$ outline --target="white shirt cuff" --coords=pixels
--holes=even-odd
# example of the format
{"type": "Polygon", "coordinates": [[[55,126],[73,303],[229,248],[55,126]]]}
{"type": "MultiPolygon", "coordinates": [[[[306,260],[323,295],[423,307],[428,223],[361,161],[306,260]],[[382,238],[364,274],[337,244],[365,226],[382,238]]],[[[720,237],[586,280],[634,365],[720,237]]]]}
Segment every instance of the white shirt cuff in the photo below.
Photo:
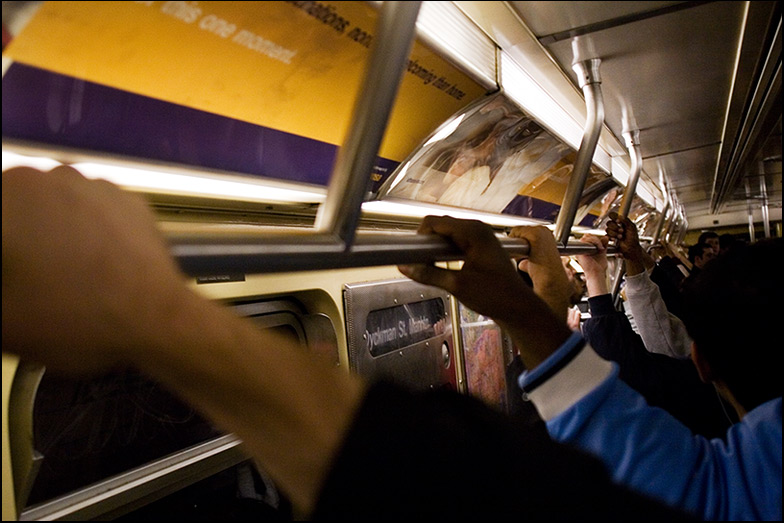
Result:
{"type": "Polygon", "coordinates": [[[544,421],[548,421],[562,413],[572,406],[597,387],[610,376],[612,369],[612,363],[599,357],[589,344],[568,364],[549,379],[527,395],[544,421]]]}

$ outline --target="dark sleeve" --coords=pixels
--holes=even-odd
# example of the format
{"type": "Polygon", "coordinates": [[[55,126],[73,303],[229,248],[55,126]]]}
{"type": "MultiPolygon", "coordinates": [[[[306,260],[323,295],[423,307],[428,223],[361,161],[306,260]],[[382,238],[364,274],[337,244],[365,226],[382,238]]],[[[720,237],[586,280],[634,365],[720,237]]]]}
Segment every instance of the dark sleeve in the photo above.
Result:
{"type": "MultiPolygon", "coordinates": [[[[682,296],[679,288],[679,284],[683,279],[676,280],[671,276],[665,268],[657,264],[654,268],[650,275],[651,280],[658,286],[663,300],[669,312],[681,319],[684,317],[683,313],[682,296]]],[[[678,270],[676,268],[671,270],[678,270]]]]}
{"type": "Polygon", "coordinates": [[[503,518],[539,520],[546,519],[658,520],[685,519],[683,514],[613,484],[603,466],[595,459],[551,440],[543,424],[529,424],[490,408],[472,397],[447,390],[413,393],[386,383],[377,383],[371,387],[327,478],[313,515],[314,519],[392,519],[421,518],[489,520],[503,518]]]}
{"type": "Polygon", "coordinates": [[[640,336],[634,332],[625,313],[615,310],[610,294],[589,298],[591,317],[583,322],[583,335],[601,357],[619,364],[619,378],[641,394],[649,405],[660,407],[666,410],[695,433],[710,437],[724,437],[727,430],[736,419],[727,415],[732,409],[727,410],[712,385],[703,382],[691,360],[680,360],[665,355],[649,353],[640,336]]]}
{"type": "Polygon", "coordinates": [[[620,365],[620,377],[634,388],[641,392],[635,385],[643,385],[642,381],[647,378],[645,372],[637,372],[640,366],[646,358],[647,351],[640,337],[634,331],[625,314],[615,309],[610,293],[589,298],[591,317],[584,321],[582,327],[584,337],[602,358],[616,362],[620,365]]]}

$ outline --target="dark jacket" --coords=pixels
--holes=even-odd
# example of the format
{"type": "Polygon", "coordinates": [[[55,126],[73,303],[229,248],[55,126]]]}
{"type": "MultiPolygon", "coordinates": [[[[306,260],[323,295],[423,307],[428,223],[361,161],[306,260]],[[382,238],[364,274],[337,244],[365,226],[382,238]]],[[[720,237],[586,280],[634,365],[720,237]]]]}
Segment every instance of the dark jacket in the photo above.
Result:
{"type": "Polygon", "coordinates": [[[651,353],[647,351],[640,336],[634,332],[626,315],[613,307],[611,295],[607,294],[589,298],[591,317],[583,322],[583,333],[585,338],[602,358],[616,362],[620,369],[620,378],[643,396],[649,404],[666,410],[695,433],[710,437],[724,437],[728,428],[737,421],[734,411],[723,403],[713,385],[704,383],[700,378],[691,360],[680,360],[664,355],[651,353]]]}

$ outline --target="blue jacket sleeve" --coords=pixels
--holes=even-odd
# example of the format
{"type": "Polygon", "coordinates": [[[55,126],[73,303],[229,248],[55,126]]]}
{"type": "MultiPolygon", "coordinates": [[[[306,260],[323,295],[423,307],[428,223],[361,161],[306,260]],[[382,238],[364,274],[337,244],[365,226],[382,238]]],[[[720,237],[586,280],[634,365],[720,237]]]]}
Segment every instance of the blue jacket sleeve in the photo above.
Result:
{"type": "Polygon", "coordinates": [[[662,409],[648,406],[643,398],[619,379],[615,370],[609,378],[582,399],[562,413],[547,422],[548,429],[555,440],[572,444],[599,457],[608,467],[615,481],[631,487],[671,505],[684,509],[705,520],[782,520],[782,496],[781,397],[758,407],[728,431],[725,441],[694,435],[684,426],[662,409]]]}

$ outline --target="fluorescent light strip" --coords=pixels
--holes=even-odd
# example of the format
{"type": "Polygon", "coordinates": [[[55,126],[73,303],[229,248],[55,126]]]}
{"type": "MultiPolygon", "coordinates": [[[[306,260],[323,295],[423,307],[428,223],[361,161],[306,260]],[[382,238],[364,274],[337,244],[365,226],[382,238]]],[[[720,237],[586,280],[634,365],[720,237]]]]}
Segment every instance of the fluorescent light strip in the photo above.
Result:
{"type": "Polygon", "coordinates": [[[647,204],[656,210],[656,202],[655,198],[644,182],[641,179],[637,184],[635,194],[642,200],[647,204]]]}
{"type": "Polygon", "coordinates": [[[591,234],[597,236],[605,236],[607,231],[600,229],[590,228],[578,226],[572,227],[572,231],[581,234],[591,234]]]}
{"type": "MultiPolygon", "coordinates": [[[[128,189],[140,191],[151,191],[155,193],[216,198],[252,202],[275,202],[322,203],[326,197],[326,189],[310,188],[297,189],[281,187],[254,180],[238,180],[224,179],[206,174],[182,174],[146,168],[122,166],[115,164],[95,162],[76,162],[69,164],[88,178],[106,180],[128,189]]],[[[43,156],[32,156],[22,155],[2,149],[2,170],[18,166],[27,166],[46,171],[63,164],[57,160],[43,156]]]]}
{"type": "Polygon", "coordinates": [[[625,188],[630,177],[630,169],[624,158],[618,157],[613,157],[611,164],[612,167],[611,172],[612,177],[621,185],[625,188]]]}
{"type": "Polygon", "coordinates": [[[509,215],[480,212],[435,205],[418,202],[414,204],[401,201],[376,200],[362,203],[363,212],[394,216],[400,216],[422,218],[428,215],[447,215],[456,218],[479,220],[494,226],[509,227],[528,225],[539,225],[550,226],[547,222],[509,215]]]}
{"type": "MultiPolygon", "coordinates": [[[[70,165],[88,178],[106,180],[128,189],[180,195],[189,195],[247,201],[309,202],[320,203],[326,199],[326,192],[292,190],[255,183],[224,180],[203,176],[179,174],[161,171],[93,162],[77,162],[70,165]]],[[[499,227],[511,227],[523,225],[542,225],[552,228],[552,223],[508,215],[465,210],[421,203],[408,203],[400,201],[369,201],[362,204],[362,211],[384,215],[421,218],[427,215],[449,215],[457,218],[474,219],[499,227]]],[[[43,156],[29,156],[2,150],[2,170],[23,166],[30,167],[43,171],[47,171],[64,164],[54,159],[43,156]]]]}
{"type": "Polygon", "coordinates": [[[30,156],[17,154],[3,149],[2,152],[2,171],[15,167],[29,167],[43,171],[47,171],[63,164],[62,163],[51,158],[39,156],[30,156]]]}
{"type": "Polygon", "coordinates": [[[474,78],[488,88],[496,86],[496,44],[452,2],[423,2],[417,20],[417,28],[421,37],[437,49],[453,59],[471,73],[474,78]]]}

